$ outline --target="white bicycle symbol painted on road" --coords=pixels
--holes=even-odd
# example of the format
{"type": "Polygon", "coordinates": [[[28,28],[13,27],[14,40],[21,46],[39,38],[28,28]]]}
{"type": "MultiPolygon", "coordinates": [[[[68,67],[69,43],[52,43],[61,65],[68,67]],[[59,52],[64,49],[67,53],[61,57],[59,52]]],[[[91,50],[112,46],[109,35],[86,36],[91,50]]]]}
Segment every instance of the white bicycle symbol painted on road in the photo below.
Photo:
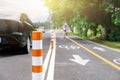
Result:
{"type": "Polygon", "coordinates": [[[68,50],[73,49],[74,50],[75,49],[79,49],[81,47],[73,45],[69,46],[65,45],[59,45],[59,48],[64,48],[68,50]]]}
{"type": "Polygon", "coordinates": [[[119,65],[120,65],[120,58],[117,58],[113,60],[113,62],[119,65]]]}

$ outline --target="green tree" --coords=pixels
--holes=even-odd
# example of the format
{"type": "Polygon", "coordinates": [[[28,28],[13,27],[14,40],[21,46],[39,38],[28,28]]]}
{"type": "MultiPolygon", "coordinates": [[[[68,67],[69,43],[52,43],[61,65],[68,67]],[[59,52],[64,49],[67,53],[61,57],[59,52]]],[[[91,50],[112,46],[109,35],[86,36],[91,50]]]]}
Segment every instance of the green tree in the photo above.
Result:
{"type": "Polygon", "coordinates": [[[33,24],[31,20],[27,15],[28,14],[22,13],[21,12],[20,21],[24,22],[25,21],[31,24],[32,26],[33,24]]]}
{"type": "Polygon", "coordinates": [[[113,30],[115,26],[116,25],[120,25],[120,0],[49,0],[51,1],[47,0],[46,0],[47,6],[51,9],[52,13],[52,19],[55,25],[57,26],[59,23],[59,25],[63,24],[64,21],[66,21],[70,26],[71,31],[73,31],[72,27],[73,28],[77,28],[77,32],[80,34],[84,34],[84,36],[87,36],[87,33],[89,29],[93,30],[94,32],[94,36],[96,36],[97,32],[98,25],[101,24],[103,26],[101,31],[102,33],[102,38],[108,40],[110,36],[109,35],[109,34],[114,31],[113,30]],[[94,23],[95,25],[91,24],[94,23]]]}

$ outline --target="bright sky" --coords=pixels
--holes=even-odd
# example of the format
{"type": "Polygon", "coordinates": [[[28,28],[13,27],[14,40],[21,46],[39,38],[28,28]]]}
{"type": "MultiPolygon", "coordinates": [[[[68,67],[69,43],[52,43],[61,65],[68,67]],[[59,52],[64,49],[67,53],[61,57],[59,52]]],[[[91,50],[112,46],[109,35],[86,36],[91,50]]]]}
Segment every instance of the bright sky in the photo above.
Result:
{"type": "Polygon", "coordinates": [[[27,14],[33,22],[40,21],[44,21],[48,18],[49,14],[48,12],[48,8],[44,6],[44,4],[43,0],[0,0],[0,18],[8,18],[19,19],[20,13],[24,13],[23,12],[27,14]]]}

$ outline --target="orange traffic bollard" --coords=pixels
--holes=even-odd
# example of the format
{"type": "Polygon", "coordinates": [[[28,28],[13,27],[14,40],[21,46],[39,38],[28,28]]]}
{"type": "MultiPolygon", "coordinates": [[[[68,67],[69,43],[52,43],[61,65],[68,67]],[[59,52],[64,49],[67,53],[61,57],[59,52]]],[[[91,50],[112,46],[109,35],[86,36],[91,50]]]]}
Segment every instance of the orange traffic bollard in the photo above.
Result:
{"type": "Polygon", "coordinates": [[[42,80],[42,32],[34,31],[32,33],[32,80],[42,80]]]}
{"type": "Polygon", "coordinates": [[[51,47],[53,50],[54,46],[54,45],[55,33],[56,32],[52,31],[51,36],[51,47]]]}

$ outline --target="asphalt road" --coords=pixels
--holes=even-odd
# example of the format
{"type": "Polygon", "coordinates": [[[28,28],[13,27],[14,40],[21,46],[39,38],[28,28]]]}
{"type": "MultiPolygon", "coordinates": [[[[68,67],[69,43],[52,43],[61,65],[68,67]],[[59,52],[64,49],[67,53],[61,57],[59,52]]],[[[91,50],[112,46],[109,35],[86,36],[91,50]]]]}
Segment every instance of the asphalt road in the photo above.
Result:
{"type": "MultiPolygon", "coordinates": [[[[0,80],[32,80],[32,57],[31,52],[27,54],[25,53],[20,52],[22,51],[14,51],[14,48],[13,50],[9,50],[8,52],[8,50],[0,51],[0,80]]],[[[51,38],[49,33],[44,33],[43,36],[43,53],[46,53],[44,54],[43,55],[43,59],[45,55],[46,56],[45,54],[47,53],[50,43],[50,40],[51,38]]]]}
{"type": "MultiPolygon", "coordinates": [[[[64,39],[62,33],[57,31],[56,32],[56,39],[54,39],[54,49],[51,49],[50,46],[51,38],[51,34],[50,32],[46,33],[43,34],[43,77],[44,79],[42,80],[120,80],[120,51],[118,51],[93,43],[89,41],[83,40],[79,38],[73,36],[67,35],[70,36],[66,39],[64,39]]],[[[4,52],[0,52],[0,80],[32,80],[32,70],[31,66],[32,62],[31,53],[27,54],[22,54],[18,52],[11,52],[8,51],[4,52]]]]}
{"type": "Polygon", "coordinates": [[[120,80],[120,64],[119,66],[120,60],[120,53],[119,51],[115,51],[111,49],[101,46],[97,44],[95,44],[89,41],[83,40],[73,36],[68,36],[71,38],[69,39],[63,39],[63,36],[62,38],[61,33],[57,33],[57,44],[56,53],[55,70],[55,79],[53,80],[120,80]]]}

